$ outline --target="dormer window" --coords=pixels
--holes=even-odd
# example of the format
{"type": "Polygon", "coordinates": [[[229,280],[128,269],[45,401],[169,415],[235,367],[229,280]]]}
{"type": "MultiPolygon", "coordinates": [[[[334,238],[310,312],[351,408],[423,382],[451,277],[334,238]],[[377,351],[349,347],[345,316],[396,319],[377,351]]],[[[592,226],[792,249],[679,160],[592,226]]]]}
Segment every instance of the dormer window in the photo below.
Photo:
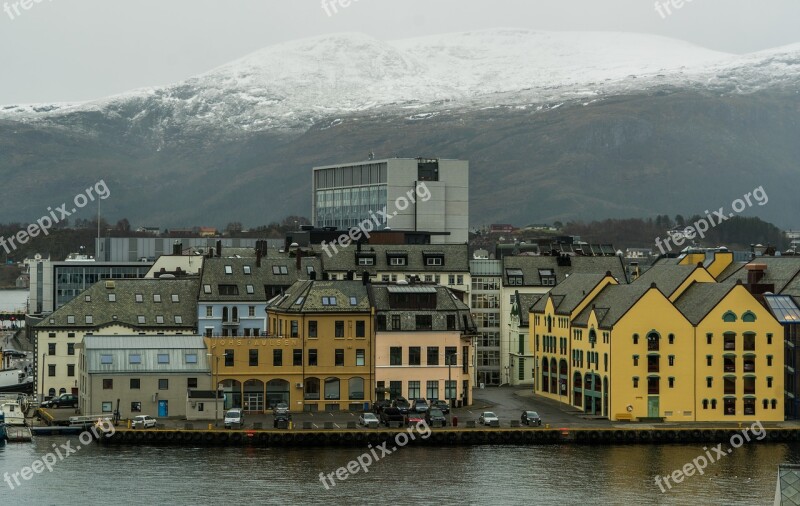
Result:
{"type": "Polygon", "coordinates": [[[274,275],[287,275],[288,273],[288,267],[284,265],[275,265],[272,267],[272,271],[274,275]]]}
{"type": "Polygon", "coordinates": [[[389,251],[386,253],[387,257],[387,263],[391,266],[405,266],[408,264],[407,257],[407,253],[402,251],[389,251]]]}
{"type": "Polygon", "coordinates": [[[423,256],[424,262],[426,266],[440,266],[444,265],[444,252],[423,252],[423,256]]]}
{"type": "Polygon", "coordinates": [[[232,266],[230,265],[225,265],[224,269],[226,275],[231,275],[233,272],[232,266]]]}
{"type": "Polygon", "coordinates": [[[251,273],[251,266],[247,265],[243,266],[243,271],[245,275],[250,275],[251,273]]]}
{"type": "Polygon", "coordinates": [[[556,282],[556,277],[555,273],[553,269],[537,269],[540,277],[541,285],[546,286],[555,286],[556,282]]]}
{"type": "Polygon", "coordinates": [[[524,277],[522,269],[506,269],[506,274],[508,281],[508,285],[513,286],[522,286],[524,283],[524,277]]]}
{"type": "Polygon", "coordinates": [[[373,266],[375,263],[375,258],[371,256],[359,256],[358,259],[358,265],[361,266],[373,266]]]}

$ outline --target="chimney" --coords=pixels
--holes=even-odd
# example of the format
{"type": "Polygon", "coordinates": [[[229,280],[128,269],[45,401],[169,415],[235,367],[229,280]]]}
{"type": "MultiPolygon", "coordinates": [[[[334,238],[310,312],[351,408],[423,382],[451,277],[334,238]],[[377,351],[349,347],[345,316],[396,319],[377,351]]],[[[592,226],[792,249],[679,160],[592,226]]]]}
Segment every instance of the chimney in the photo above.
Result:
{"type": "Polygon", "coordinates": [[[301,248],[297,248],[295,256],[296,256],[296,269],[299,270],[301,269],[301,259],[302,261],[303,252],[301,248]]]}
{"type": "Polygon", "coordinates": [[[329,280],[329,274],[327,272],[323,272],[322,275],[322,280],[325,281],[329,280]]]}
{"type": "Polygon", "coordinates": [[[360,238],[357,242],[356,240],[356,251],[357,253],[361,251],[361,241],[360,238]]]}
{"type": "Polygon", "coordinates": [[[351,280],[350,281],[354,280],[354,271],[351,270],[347,272],[347,280],[351,280]]]}
{"type": "Polygon", "coordinates": [[[215,248],[213,247],[209,247],[208,250],[207,254],[207,258],[213,258],[215,255],[215,248]]]}
{"type": "Polygon", "coordinates": [[[286,237],[285,235],[284,248],[284,252],[288,253],[290,249],[290,245],[292,244],[292,237],[287,235],[286,237]]]}
{"type": "Polygon", "coordinates": [[[221,257],[222,244],[221,240],[217,240],[216,247],[216,255],[217,257],[221,257]]]}
{"type": "Polygon", "coordinates": [[[257,246],[256,251],[256,267],[259,268],[261,267],[261,251],[257,246]]]}
{"type": "Polygon", "coordinates": [[[767,268],[766,264],[760,264],[757,263],[753,264],[746,264],[747,276],[747,285],[753,285],[758,284],[764,276],[767,268]]]}
{"type": "Polygon", "coordinates": [[[368,271],[364,271],[362,274],[362,284],[365,285],[365,286],[370,284],[370,275],[368,271]]]}
{"type": "Polygon", "coordinates": [[[180,241],[176,241],[173,245],[173,255],[181,255],[182,253],[182,244],[180,241]]]}

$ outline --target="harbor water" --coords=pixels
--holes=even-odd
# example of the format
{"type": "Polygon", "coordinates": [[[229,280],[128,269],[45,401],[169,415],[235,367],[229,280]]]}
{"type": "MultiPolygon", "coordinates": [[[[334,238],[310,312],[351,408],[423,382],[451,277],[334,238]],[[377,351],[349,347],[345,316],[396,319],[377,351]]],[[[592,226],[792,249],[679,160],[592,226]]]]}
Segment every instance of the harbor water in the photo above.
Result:
{"type": "Polygon", "coordinates": [[[0,312],[27,312],[27,303],[29,292],[28,290],[0,290],[0,312]]]}
{"type": "Polygon", "coordinates": [[[60,505],[153,504],[187,505],[252,504],[374,504],[378,503],[515,505],[526,504],[585,505],[589,504],[618,505],[662,504],[679,505],[767,505],[773,502],[778,463],[800,463],[800,446],[794,444],[746,444],[707,467],[702,475],[691,476],[662,493],[653,476],[671,474],[705,453],[703,444],[667,445],[586,446],[578,445],[439,447],[406,447],[384,456],[368,468],[368,473],[360,471],[325,489],[319,475],[333,473],[361,455],[367,448],[258,448],[250,447],[204,448],[81,444],[77,437],[37,437],[33,443],[0,445],[0,471],[12,474],[42,458],[56,446],[71,441],[72,453],[20,484],[3,481],[2,504],[60,505]]]}

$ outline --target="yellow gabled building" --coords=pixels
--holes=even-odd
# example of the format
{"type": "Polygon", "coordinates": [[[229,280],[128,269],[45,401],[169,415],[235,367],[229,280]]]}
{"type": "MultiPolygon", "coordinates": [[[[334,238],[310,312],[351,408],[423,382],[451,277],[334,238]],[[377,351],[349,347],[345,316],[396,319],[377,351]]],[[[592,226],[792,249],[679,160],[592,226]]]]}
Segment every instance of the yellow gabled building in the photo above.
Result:
{"type": "Polygon", "coordinates": [[[782,326],[772,315],[742,284],[693,284],[677,299],[676,305],[695,327],[696,354],[694,400],[697,421],[726,421],[733,420],[784,421],[784,347],[782,326]]]}

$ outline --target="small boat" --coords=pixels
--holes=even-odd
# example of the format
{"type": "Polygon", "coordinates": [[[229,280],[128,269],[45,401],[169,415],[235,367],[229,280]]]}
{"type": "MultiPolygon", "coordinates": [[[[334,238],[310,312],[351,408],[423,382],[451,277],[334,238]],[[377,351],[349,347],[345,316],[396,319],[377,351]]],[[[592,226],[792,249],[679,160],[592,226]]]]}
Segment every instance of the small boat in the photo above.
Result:
{"type": "Polygon", "coordinates": [[[5,420],[5,424],[11,426],[25,426],[25,413],[18,401],[4,401],[0,406],[0,411],[3,415],[5,420]]]}

